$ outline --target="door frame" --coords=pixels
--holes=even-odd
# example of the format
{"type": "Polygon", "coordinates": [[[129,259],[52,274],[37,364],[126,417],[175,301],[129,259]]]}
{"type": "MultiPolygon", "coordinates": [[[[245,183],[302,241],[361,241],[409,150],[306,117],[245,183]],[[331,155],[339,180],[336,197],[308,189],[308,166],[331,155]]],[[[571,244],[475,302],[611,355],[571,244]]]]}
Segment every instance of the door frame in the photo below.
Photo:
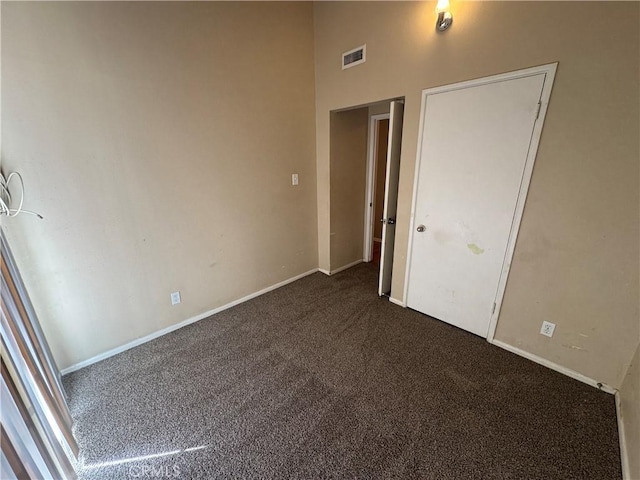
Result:
{"type": "Polygon", "coordinates": [[[365,212],[364,216],[365,222],[364,228],[363,253],[363,262],[372,262],[373,227],[374,225],[374,195],[377,166],[377,157],[376,153],[378,140],[378,124],[381,120],[390,119],[390,113],[384,113],[370,116],[369,124],[368,147],[366,175],[365,202],[365,212]]]}
{"type": "Polygon", "coordinates": [[[540,100],[540,110],[534,126],[521,182],[505,255],[498,283],[495,299],[495,307],[491,316],[486,340],[493,343],[498,320],[515,249],[516,242],[520,226],[543,127],[550,98],[558,62],[520,70],[504,73],[467,81],[422,90],[417,151],[414,175],[412,202],[409,223],[409,232],[403,298],[403,305],[407,306],[407,300],[410,274],[415,223],[415,215],[423,138],[423,133],[427,101],[427,97],[431,95],[474,87],[507,80],[512,80],[542,74],[546,74],[540,100]]]}

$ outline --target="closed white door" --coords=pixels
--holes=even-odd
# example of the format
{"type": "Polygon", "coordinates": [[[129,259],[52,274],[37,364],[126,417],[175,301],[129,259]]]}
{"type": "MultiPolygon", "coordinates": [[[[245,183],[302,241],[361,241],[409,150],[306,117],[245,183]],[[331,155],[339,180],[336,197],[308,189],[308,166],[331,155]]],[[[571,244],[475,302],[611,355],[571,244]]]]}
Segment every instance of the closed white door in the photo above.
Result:
{"type": "Polygon", "coordinates": [[[483,337],[487,335],[512,228],[545,80],[545,73],[437,92],[423,96],[423,114],[413,220],[408,280],[407,306],[483,337]]]}
{"type": "Polygon", "coordinates": [[[389,133],[388,139],[384,199],[383,216],[381,220],[383,223],[381,245],[381,254],[378,292],[380,296],[389,294],[391,290],[394,245],[395,241],[395,225],[397,206],[398,189],[403,120],[404,104],[400,101],[393,101],[390,106],[389,133]]]}

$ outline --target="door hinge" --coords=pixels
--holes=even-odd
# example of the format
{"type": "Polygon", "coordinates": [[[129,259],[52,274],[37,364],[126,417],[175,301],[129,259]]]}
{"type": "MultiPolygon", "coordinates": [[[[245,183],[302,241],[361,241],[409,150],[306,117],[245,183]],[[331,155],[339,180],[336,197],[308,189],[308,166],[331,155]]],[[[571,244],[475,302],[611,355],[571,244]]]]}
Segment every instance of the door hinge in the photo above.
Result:
{"type": "Polygon", "coordinates": [[[541,101],[539,101],[537,105],[536,117],[536,121],[538,119],[540,114],[541,108],[541,101]]]}
{"type": "Polygon", "coordinates": [[[496,304],[494,301],[492,311],[492,316],[495,312],[496,308],[496,304]]]}

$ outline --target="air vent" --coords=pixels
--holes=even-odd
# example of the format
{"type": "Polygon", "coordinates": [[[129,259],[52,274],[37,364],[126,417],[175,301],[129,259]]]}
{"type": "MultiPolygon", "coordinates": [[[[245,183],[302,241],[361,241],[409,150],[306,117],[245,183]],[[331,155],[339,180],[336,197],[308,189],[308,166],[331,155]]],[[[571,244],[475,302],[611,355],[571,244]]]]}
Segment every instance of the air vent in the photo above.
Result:
{"type": "Polygon", "coordinates": [[[364,63],[366,60],[366,44],[357,48],[344,53],[343,52],[342,59],[342,70],[364,63]]]}

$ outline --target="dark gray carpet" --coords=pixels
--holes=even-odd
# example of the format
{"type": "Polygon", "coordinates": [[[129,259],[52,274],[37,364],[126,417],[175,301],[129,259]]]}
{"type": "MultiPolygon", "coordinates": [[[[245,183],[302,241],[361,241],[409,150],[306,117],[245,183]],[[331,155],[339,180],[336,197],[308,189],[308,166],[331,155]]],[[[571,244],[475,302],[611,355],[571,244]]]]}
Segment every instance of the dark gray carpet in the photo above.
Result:
{"type": "Polygon", "coordinates": [[[614,397],[488,344],[485,340],[418,313],[394,305],[376,296],[376,269],[363,264],[330,278],[318,273],[141,346],[64,377],[84,466],[80,478],[168,478],[193,479],[236,478],[406,478],[612,479],[621,477],[614,397]]]}

